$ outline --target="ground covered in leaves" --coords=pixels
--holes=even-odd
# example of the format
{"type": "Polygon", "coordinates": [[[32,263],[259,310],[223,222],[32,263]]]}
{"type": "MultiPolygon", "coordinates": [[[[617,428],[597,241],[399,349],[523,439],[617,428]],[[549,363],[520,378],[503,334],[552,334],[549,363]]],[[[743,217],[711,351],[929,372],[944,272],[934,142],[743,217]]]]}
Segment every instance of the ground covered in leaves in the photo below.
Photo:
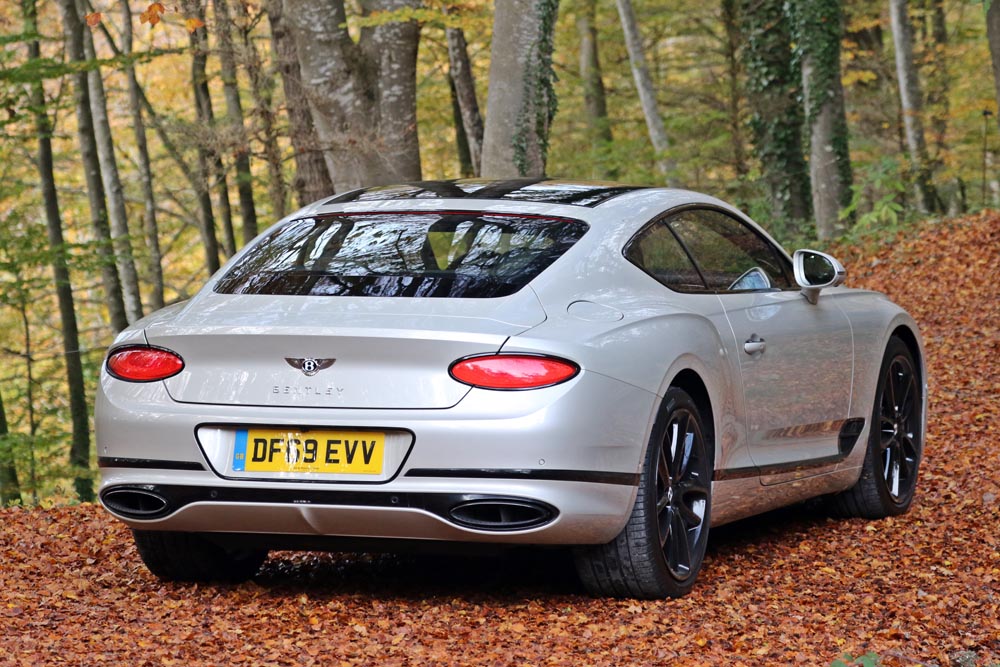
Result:
{"type": "Polygon", "coordinates": [[[883,290],[917,317],[926,340],[930,375],[930,427],[916,501],[909,515],[884,521],[831,520],[809,507],[785,510],[714,530],[699,584],[687,599],[655,602],[595,600],[582,595],[567,557],[559,553],[516,554],[502,559],[274,553],[254,582],[236,586],[162,585],[143,568],[126,530],[96,506],[0,510],[0,665],[43,664],[214,665],[235,663],[277,665],[599,665],[610,664],[827,665],[844,655],[878,654],[884,664],[1000,664],[1000,280],[1000,216],[986,214],[930,225],[874,253],[849,249],[849,284],[883,290]]]}

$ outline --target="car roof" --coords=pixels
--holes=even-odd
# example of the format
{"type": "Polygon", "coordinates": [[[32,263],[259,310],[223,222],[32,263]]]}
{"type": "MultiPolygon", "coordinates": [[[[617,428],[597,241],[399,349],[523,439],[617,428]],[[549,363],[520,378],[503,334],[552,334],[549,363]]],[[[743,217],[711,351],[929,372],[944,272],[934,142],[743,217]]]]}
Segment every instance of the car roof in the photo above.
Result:
{"type": "Polygon", "coordinates": [[[580,219],[593,226],[603,227],[605,233],[632,230],[668,209],[692,205],[710,206],[727,211],[747,221],[747,216],[727,203],[705,194],[682,189],[600,182],[539,178],[500,179],[465,179],[417,182],[361,188],[317,201],[286,217],[283,222],[297,218],[345,213],[366,213],[397,211],[486,211],[504,214],[527,214],[580,219]]]}
{"type": "Polygon", "coordinates": [[[330,205],[358,202],[417,199],[464,199],[512,201],[594,207],[618,196],[649,187],[603,182],[572,181],[541,178],[519,178],[502,180],[480,179],[463,179],[424,181],[393,185],[384,185],[357,189],[336,196],[324,201],[323,205],[330,205]]]}

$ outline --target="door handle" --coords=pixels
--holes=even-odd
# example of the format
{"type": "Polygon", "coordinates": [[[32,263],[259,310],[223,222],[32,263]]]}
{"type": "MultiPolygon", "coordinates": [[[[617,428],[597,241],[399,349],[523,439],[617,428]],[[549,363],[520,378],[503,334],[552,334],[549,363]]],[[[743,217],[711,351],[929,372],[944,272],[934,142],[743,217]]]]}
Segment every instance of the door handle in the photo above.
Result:
{"type": "Polygon", "coordinates": [[[766,341],[755,333],[744,343],[744,351],[752,356],[754,355],[761,354],[766,350],[766,341]]]}

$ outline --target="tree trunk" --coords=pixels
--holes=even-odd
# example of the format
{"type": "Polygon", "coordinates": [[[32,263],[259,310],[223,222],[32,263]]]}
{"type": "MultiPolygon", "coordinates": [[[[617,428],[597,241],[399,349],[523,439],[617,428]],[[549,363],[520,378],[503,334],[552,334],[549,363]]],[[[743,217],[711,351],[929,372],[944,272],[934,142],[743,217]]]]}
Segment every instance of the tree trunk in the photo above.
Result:
{"type": "MultiPolygon", "coordinates": [[[[228,0],[213,0],[215,9],[215,24],[223,87],[230,132],[228,146],[234,156],[236,172],[236,182],[243,229],[243,238],[245,243],[256,237],[258,228],[253,192],[253,182],[250,167],[250,147],[245,128],[232,39],[232,16],[229,10],[228,0]]],[[[235,238],[231,249],[230,256],[235,250],[235,238]]]]}
{"type": "Polygon", "coordinates": [[[555,76],[552,67],[553,36],[559,0],[509,0],[496,5],[495,11],[481,172],[485,178],[508,178],[544,175],[547,155],[549,127],[558,107],[553,86],[555,76]]]}
{"type": "Polygon", "coordinates": [[[458,107],[461,124],[457,126],[461,131],[468,150],[472,176],[480,177],[484,127],[476,93],[475,83],[464,33],[460,28],[447,28],[446,33],[449,57],[449,75],[454,92],[454,97],[458,107]]]}
{"type": "Polygon", "coordinates": [[[1000,178],[997,177],[998,172],[997,155],[996,151],[990,150],[986,150],[984,157],[984,178],[987,180],[983,187],[984,192],[982,204],[984,208],[987,206],[991,206],[995,208],[1000,207],[1000,178]]]}
{"type": "MultiPolygon", "coordinates": [[[[51,142],[52,128],[47,110],[42,83],[38,81],[31,86],[30,93],[31,106],[38,142],[38,167],[55,288],[59,310],[72,428],[70,464],[74,471],[74,485],[78,497],[83,503],[94,500],[93,486],[89,472],[90,446],[89,411],[87,405],[76,315],[54,174],[54,162],[51,142]]],[[[37,34],[37,16],[35,0],[21,0],[26,34],[37,34]]],[[[37,40],[28,41],[28,58],[34,60],[40,58],[40,46],[37,40]]],[[[77,86],[84,84],[78,78],[77,86]]],[[[124,318],[124,307],[120,312],[124,318]]],[[[66,0],[71,6],[73,0],[66,0]]],[[[73,19],[64,14],[64,18],[73,19]]]]}
{"type": "Polygon", "coordinates": [[[810,182],[802,148],[803,113],[799,102],[801,74],[793,65],[790,28],[781,0],[742,0],[740,15],[745,42],[744,61],[748,75],[747,84],[751,113],[751,126],[756,154],[761,164],[764,180],[768,186],[774,217],[795,225],[810,218],[810,182]]]}
{"type": "MultiPolygon", "coordinates": [[[[156,211],[156,202],[152,182],[152,172],[141,102],[141,92],[134,66],[129,64],[124,67],[128,82],[129,104],[137,150],[137,161],[143,194],[144,216],[144,227],[147,249],[147,269],[151,283],[150,304],[152,309],[156,310],[164,306],[164,290],[161,252],[159,242],[159,232],[156,211]]],[[[128,0],[119,0],[122,16],[122,54],[128,56],[132,54],[133,40],[132,15],[128,0]]]]}
{"type": "Polygon", "coordinates": [[[743,82],[744,75],[740,51],[743,41],[739,21],[737,0],[722,0],[722,16],[725,33],[724,50],[726,61],[726,87],[728,95],[726,102],[727,121],[730,133],[732,150],[732,163],[737,179],[742,182],[749,173],[746,151],[746,140],[744,136],[744,120],[741,103],[744,97],[743,82]]]}
{"type": "MultiPolygon", "coordinates": [[[[115,260],[119,275],[128,322],[132,323],[143,316],[141,293],[132,248],[124,192],[118,170],[110,124],[107,111],[107,100],[100,68],[94,67],[87,72],[87,79],[100,172],[107,201],[115,260]]],[[[97,60],[91,29],[82,30],[86,60],[97,60]]]]}
{"type": "Polygon", "coordinates": [[[997,105],[994,115],[1000,130],[1000,0],[988,0],[990,4],[986,13],[987,35],[991,56],[995,98],[997,105]]]}
{"type": "Polygon", "coordinates": [[[947,54],[948,36],[946,18],[943,0],[931,0],[930,5],[931,22],[930,41],[927,46],[932,55],[930,59],[932,72],[928,79],[927,106],[930,111],[931,127],[936,154],[935,160],[938,164],[949,151],[947,140],[947,130],[950,111],[949,96],[950,80],[948,70],[947,54]]]}
{"type": "MultiPolygon", "coordinates": [[[[931,27],[926,48],[931,54],[927,81],[926,106],[928,112],[933,150],[929,162],[929,168],[932,174],[945,165],[947,157],[951,152],[948,139],[948,125],[951,114],[949,101],[951,82],[948,64],[948,35],[946,15],[943,0],[929,0],[929,5],[926,9],[930,19],[931,27]]],[[[964,184],[959,176],[952,174],[942,186],[935,188],[935,209],[954,217],[965,211],[964,184]]]]}
{"type": "Polygon", "coordinates": [[[849,206],[852,198],[851,186],[853,180],[848,143],[848,133],[841,76],[840,52],[843,29],[843,17],[840,0],[797,0],[791,4],[798,55],[800,59],[806,120],[809,135],[810,157],[809,165],[813,208],[818,239],[829,239],[841,232],[840,209],[849,206]]]}
{"type": "Polygon", "coordinates": [[[296,46],[283,19],[283,0],[269,0],[266,6],[272,34],[273,57],[281,74],[287,116],[289,124],[289,137],[293,149],[296,168],[296,174],[293,184],[300,207],[319,199],[331,196],[335,191],[323,155],[306,94],[302,81],[296,46]]]}
{"type": "MultiPolygon", "coordinates": [[[[206,258],[206,266],[209,274],[213,274],[220,268],[218,244],[215,227],[215,221],[209,189],[210,177],[209,163],[212,156],[203,142],[199,142],[197,148],[198,177],[196,191],[198,198],[200,215],[199,228],[206,258]]],[[[212,122],[212,114],[205,71],[207,58],[207,38],[203,29],[198,29],[191,33],[189,37],[192,53],[192,85],[196,106],[196,118],[199,126],[204,130],[210,127],[212,122]]],[[[186,15],[192,18],[204,19],[204,11],[200,0],[183,0],[182,7],[186,15]]],[[[228,192],[226,187],[224,202],[228,207],[228,192]]],[[[226,185],[222,174],[222,184],[226,185]]]]}
{"type": "MultiPolygon", "coordinates": [[[[117,334],[129,325],[116,266],[95,135],[86,71],[81,69],[72,75],[77,121],[77,130],[80,149],[79,159],[85,176],[92,225],[97,245],[97,253],[101,263],[101,275],[111,328],[117,334]]],[[[64,27],[66,56],[70,62],[81,63],[85,61],[84,26],[74,0],[59,0],[64,27]]]]}
{"type": "Polygon", "coordinates": [[[470,178],[475,176],[475,170],[465,130],[459,101],[454,80],[449,75],[448,83],[452,108],[453,122],[455,130],[455,144],[459,167],[459,173],[462,178],[470,178]]]}
{"type": "MultiPolygon", "coordinates": [[[[215,127],[214,113],[206,69],[209,49],[207,30],[197,29],[190,36],[192,51],[192,77],[198,122],[204,133],[203,142],[199,146],[205,150],[206,165],[210,165],[212,180],[216,192],[217,206],[223,233],[222,250],[226,257],[231,257],[235,252],[235,237],[226,171],[223,161],[218,137],[213,134],[215,127]]],[[[183,0],[184,11],[188,16],[205,21],[205,7],[202,0],[183,0]]],[[[215,239],[214,223],[210,231],[215,239]]],[[[217,252],[219,247],[217,241],[214,243],[217,252]]]]}
{"type": "MultiPolygon", "coordinates": [[[[254,102],[254,115],[260,119],[261,138],[264,148],[264,155],[268,170],[268,192],[272,207],[271,213],[274,219],[284,218],[287,211],[287,192],[282,165],[282,157],[278,142],[277,122],[273,108],[273,77],[264,71],[264,65],[251,35],[252,25],[248,5],[240,3],[244,15],[241,23],[246,67],[251,86],[251,92],[254,102]]],[[[254,237],[248,237],[246,226],[244,232],[244,243],[248,243],[254,237]]]]}
{"type": "Polygon", "coordinates": [[[3,402],[2,394],[0,394],[0,507],[22,503],[21,490],[16,467],[13,444],[9,436],[9,430],[3,402]]]}
{"type": "Polygon", "coordinates": [[[605,89],[599,56],[597,30],[595,26],[596,0],[580,0],[576,22],[579,38],[579,68],[584,97],[584,106],[594,158],[593,162],[596,176],[600,178],[612,178],[616,175],[608,168],[605,160],[601,159],[613,140],[610,122],[608,116],[605,89]]]}
{"type": "Polygon", "coordinates": [[[908,0],[890,0],[890,18],[895,50],[896,69],[906,142],[913,173],[917,206],[921,214],[928,214],[934,210],[935,195],[931,181],[928,155],[922,117],[922,96],[913,51],[913,27],[908,15],[908,0]]]}
{"type": "MultiPolygon", "coordinates": [[[[194,171],[186,161],[170,136],[165,125],[160,120],[158,115],[151,105],[137,79],[133,76],[129,83],[130,99],[134,93],[140,115],[138,116],[143,128],[142,139],[145,140],[145,121],[140,114],[145,114],[164,148],[196,193],[205,186],[206,181],[194,171]]],[[[113,53],[117,56],[125,55],[123,49],[118,46],[106,25],[102,22],[99,27],[113,53]]],[[[155,202],[151,191],[144,194],[144,202],[154,202],[153,212],[156,213],[155,202]]],[[[152,172],[147,158],[147,166],[149,173],[149,183],[150,189],[152,184],[152,172]]],[[[160,252],[159,248],[158,229],[155,241],[156,252],[160,252]]],[[[123,12],[127,7],[130,15],[131,11],[126,2],[122,2],[123,12]]],[[[152,245],[152,241],[148,236],[151,230],[147,227],[147,242],[152,245]]],[[[159,307],[160,301],[153,301],[154,306],[159,307]]],[[[123,30],[123,39],[127,36],[123,30]]],[[[162,263],[162,254],[159,261],[162,263]]],[[[162,268],[159,273],[162,277],[162,268]]],[[[146,153],[148,159],[148,149],[146,153]]]]}
{"type": "MultiPolygon", "coordinates": [[[[284,0],[285,17],[296,44],[300,67],[316,129],[324,148],[324,155],[336,191],[394,182],[420,180],[420,162],[416,116],[416,61],[420,27],[415,21],[397,22],[362,28],[359,42],[355,43],[347,30],[344,0],[284,0]]],[[[420,5],[419,0],[364,0],[361,4],[366,15],[374,11],[391,11],[420,5]]]]}
{"type": "Polygon", "coordinates": [[[678,185],[675,161],[668,157],[669,141],[657,103],[654,85],[647,66],[644,50],[634,11],[630,0],[616,0],[630,61],[632,71],[651,142],[656,153],[657,168],[669,186],[674,187],[678,185]]]}

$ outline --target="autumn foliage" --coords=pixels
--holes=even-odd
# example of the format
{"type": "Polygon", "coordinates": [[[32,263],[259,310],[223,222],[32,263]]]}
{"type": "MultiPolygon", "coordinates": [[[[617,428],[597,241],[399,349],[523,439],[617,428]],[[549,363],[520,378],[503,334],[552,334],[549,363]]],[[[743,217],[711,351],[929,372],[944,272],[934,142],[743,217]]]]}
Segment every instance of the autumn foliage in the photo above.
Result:
{"type": "Polygon", "coordinates": [[[915,504],[909,515],[877,522],[827,519],[817,507],[793,508],[714,530],[704,570],[693,594],[681,600],[656,602],[593,600],[582,595],[564,553],[535,552],[498,558],[274,553],[254,582],[238,586],[162,585],[144,569],[124,527],[93,504],[44,510],[0,510],[0,664],[254,665],[687,665],[828,665],[845,654],[877,653],[885,665],[1000,663],[1000,363],[1000,288],[995,278],[1000,259],[1000,215],[989,213],[925,226],[873,254],[850,249],[848,285],[882,290],[913,313],[922,327],[929,360],[930,426],[915,504]]]}
{"type": "MultiPolygon", "coordinates": [[[[139,15],[140,24],[147,24],[151,27],[155,26],[162,21],[162,17],[167,11],[165,5],[159,2],[152,2],[139,15]]],[[[193,33],[199,28],[204,27],[205,23],[201,19],[194,17],[186,17],[183,21],[185,27],[189,33],[193,33]]],[[[94,28],[98,26],[103,20],[103,13],[94,11],[85,15],[84,20],[89,27],[94,28]]]]}

